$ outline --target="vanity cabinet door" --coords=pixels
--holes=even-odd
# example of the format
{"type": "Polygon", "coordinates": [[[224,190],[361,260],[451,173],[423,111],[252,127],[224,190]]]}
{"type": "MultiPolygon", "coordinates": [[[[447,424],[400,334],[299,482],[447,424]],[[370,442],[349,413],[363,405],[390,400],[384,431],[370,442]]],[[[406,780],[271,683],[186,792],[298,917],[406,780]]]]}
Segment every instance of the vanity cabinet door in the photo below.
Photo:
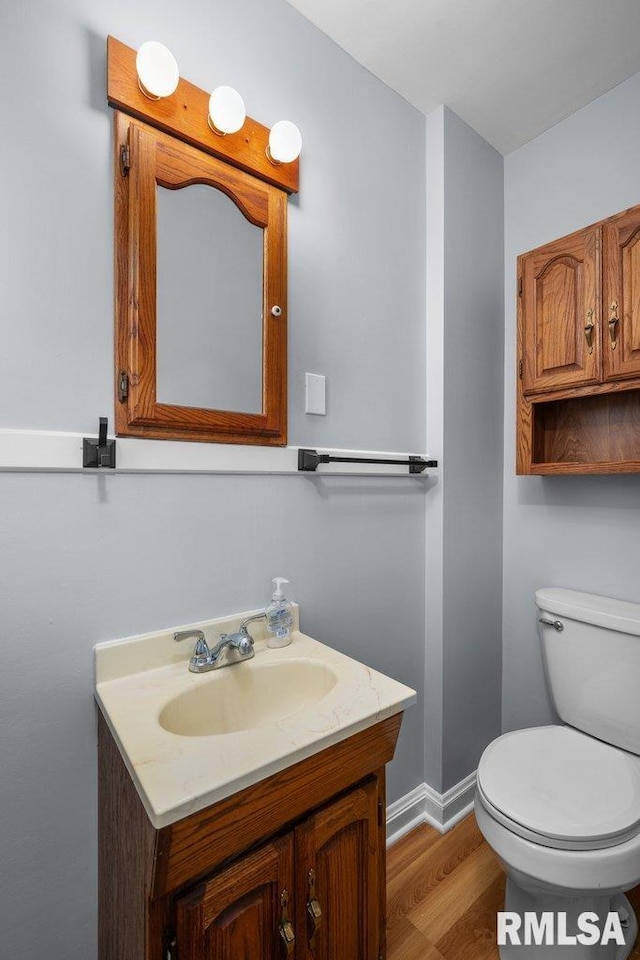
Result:
{"type": "Polygon", "coordinates": [[[634,207],[604,222],[603,229],[603,292],[604,314],[604,361],[605,379],[610,380],[640,377],[640,207],[634,207]]]}
{"type": "Polygon", "coordinates": [[[519,257],[519,280],[521,332],[519,360],[524,393],[529,394],[563,389],[567,387],[599,383],[602,377],[600,322],[600,225],[595,225],[519,257]]]}
{"type": "Polygon", "coordinates": [[[293,918],[293,833],[266,844],[256,851],[248,854],[201,884],[176,902],[176,954],[179,960],[280,960],[294,955],[293,925],[287,923],[288,917],[293,918]]]}
{"type": "Polygon", "coordinates": [[[385,874],[384,849],[378,814],[379,787],[377,778],[369,780],[313,815],[296,829],[296,930],[298,943],[297,960],[376,960],[381,956],[383,912],[380,893],[385,874]]]}

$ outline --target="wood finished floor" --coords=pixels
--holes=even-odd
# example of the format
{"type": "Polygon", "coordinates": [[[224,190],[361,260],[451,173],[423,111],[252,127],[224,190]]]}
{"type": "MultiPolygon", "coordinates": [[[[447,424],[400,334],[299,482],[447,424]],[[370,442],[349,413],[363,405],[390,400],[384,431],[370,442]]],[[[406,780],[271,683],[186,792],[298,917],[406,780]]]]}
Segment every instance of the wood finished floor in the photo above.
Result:
{"type": "MultiPolygon", "coordinates": [[[[499,960],[495,939],[496,914],[502,907],[504,899],[504,875],[491,850],[484,840],[472,813],[444,836],[429,826],[420,826],[388,851],[387,868],[388,912],[388,960],[499,960]]],[[[640,917],[640,886],[627,895],[640,917]]],[[[640,937],[628,959],[640,960],[640,937]]]]}

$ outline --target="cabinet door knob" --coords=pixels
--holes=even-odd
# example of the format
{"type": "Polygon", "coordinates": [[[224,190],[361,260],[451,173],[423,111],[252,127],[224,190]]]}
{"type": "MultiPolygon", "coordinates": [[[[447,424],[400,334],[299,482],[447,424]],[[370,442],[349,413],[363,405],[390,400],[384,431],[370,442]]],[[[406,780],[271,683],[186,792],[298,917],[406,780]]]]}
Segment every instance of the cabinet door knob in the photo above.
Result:
{"type": "Polygon", "coordinates": [[[611,345],[611,349],[616,349],[617,343],[617,326],[619,322],[618,311],[618,304],[615,300],[611,305],[611,314],[608,323],[611,345]]]}
{"type": "Polygon", "coordinates": [[[322,918],[322,912],[320,904],[316,894],[315,885],[315,871],[311,869],[308,875],[308,879],[309,891],[307,905],[307,911],[309,922],[309,945],[312,950],[315,946],[315,936],[317,931],[321,924],[322,918]]]}
{"type": "Polygon", "coordinates": [[[590,309],[587,314],[587,323],[585,324],[584,331],[589,354],[593,353],[593,333],[595,326],[593,319],[594,310],[590,309]]]}
{"type": "Polygon", "coordinates": [[[289,896],[287,890],[283,890],[280,898],[281,908],[281,918],[279,926],[279,932],[281,940],[282,952],[283,957],[287,958],[292,956],[295,948],[295,934],[294,929],[290,921],[288,911],[288,904],[289,896]]]}

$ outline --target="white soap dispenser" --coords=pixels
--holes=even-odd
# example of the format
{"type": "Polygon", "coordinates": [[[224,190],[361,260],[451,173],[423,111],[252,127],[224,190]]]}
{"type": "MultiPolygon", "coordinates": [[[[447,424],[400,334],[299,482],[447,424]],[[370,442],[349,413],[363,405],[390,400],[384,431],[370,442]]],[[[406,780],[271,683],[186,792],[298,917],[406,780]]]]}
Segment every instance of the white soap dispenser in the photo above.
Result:
{"type": "Polygon", "coordinates": [[[292,606],[282,593],[282,585],[290,582],[286,579],[278,576],[272,580],[275,587],[271,603],[266,607],[266,622],[267,630],[270,635],[267,641],[267,646],[271,648],[279,648],[291,644],[291,630],[293,623],[292,606]]]}

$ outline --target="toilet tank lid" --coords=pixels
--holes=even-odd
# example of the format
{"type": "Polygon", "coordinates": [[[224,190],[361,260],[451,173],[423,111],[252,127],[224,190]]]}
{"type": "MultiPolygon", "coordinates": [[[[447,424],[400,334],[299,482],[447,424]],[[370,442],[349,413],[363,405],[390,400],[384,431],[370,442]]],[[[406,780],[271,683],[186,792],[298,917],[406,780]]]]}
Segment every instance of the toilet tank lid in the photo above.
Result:
{"type": "Polygon", "coordinates": [[[640,604],[559,588],[544,588],[536,591],[536,602],[538,609],[581,622],[592,624],[617,631],[640,636],[640,604]]]}

